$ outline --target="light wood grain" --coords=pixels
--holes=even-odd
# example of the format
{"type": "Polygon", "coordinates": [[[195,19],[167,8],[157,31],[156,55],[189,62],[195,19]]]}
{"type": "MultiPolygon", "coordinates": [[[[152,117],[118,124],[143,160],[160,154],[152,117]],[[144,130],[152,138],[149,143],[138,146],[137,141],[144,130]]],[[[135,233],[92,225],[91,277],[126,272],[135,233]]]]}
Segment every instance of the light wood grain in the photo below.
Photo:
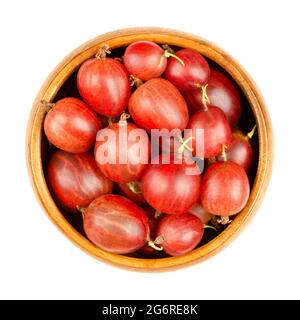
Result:
{"type": "Polygon", "coordinates": [[[270,178],[273,158],[273,140],[271,124],[267,109],[261,94],[251,78],[236,60],[215,45],[199,37],[178,31],[158,28],[132,28],[113,32],[102,35],[86,43],[74,51],[61,62],[49,76],[40,90],[34,102],[28,124],[26,146],[28,169],[35,192],[42,206],[55,225],[59,227],[64,234],[78,246],[93,256],[112,264],[135,270],[148,271],[167,270],[201,261],[213,255],[230,243],[248,223],[259,207],[270,178]],[[41,157],[41,151],[43,120],[46,112],[40,104],[40,100],[52,101],[64,82],[83,61],[95,55],[103,44],[107,44],[111,48],[126,46],[132,42],[141,39],[183,47],[192,48],[214,61],[227,71],[235,80],[247,98],[254,113],[258,129],[259,145],[259,156],[257,172],[255,180],[248,203],[244,209],[225,230],[210,242],[183,256],[158,259],[141,259],[108,253],[96,247],[86,238],[77,232],[68,222],[57,207],[50,194],[44,176],[41,157]]]}

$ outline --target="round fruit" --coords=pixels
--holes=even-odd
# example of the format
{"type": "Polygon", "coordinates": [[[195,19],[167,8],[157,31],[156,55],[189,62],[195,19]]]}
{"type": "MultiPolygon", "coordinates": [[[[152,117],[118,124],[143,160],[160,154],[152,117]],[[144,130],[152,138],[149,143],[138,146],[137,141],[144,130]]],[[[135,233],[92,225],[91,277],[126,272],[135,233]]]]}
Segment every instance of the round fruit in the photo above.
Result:
{"type": "Polygon", "coordinates": [[[128,75],[125,69],[121,63],[115,59],[98,57],[88,60],[82,64],[78,72],[77,79],[77,84],[79,92],[84,101],[90,105],[94,110],[103,115],[110,117],[114,117],[120,115],[126,108],[130,94],[130,84],[128,75]]]}
{"type": "Polygon", "coordinates": [[[191,131],[188,135],[194,137],[189,144],[190,146],[191,144],[195,154],[200,157],[203,157],[202,150],[204,153],[204,158],[212,157],[220,154],[222,149],[222,145],[227,145],[230,143],[231,135],[231,129],[228,121],[223,111],[217,107],[211,106],[206,109],[208,110],[200,111],[196,112],[191,118],[187,127],[187,129],[191,129],[191,131]],[[204,145],[202,139],[197,138],[197,129],[202,129],[203,133],[204,145]]]}
{"type": "Polygon", "coordinates": [[[155,43],[151,41],[138,41],[129,45],[126,49],[124,56],[124,64],[129,73],[143,81],[146,81],[150,79],[160,77],[163,72],[164,72],[167,65],[167,59],[164,54],[164,50],[160,46],[155,43]]]}
{"type": "Polygon", "coordinates": [[[133,182],[123,183],[119,183],[118,182],[117,187],[121,194],[122,194],[139,205],[143,205],[147,203],[146,202],[143,196],[141,189],[141,182],[139,181],[131,181],[133,182]]]}
{"type": "Polygon", "coordinates": [[[202,183],[201,202],[204,208],[210,213],[221,216],[228,216],[233,215],[241,211],[246,204],[249,197],[250,187],[247,175],[242,167],[231,161],[226,161],[222,162],[216,162],[210,165],[204,175],[202,183]]]}
{"type": "Polygon", "coordinates": [[[112,253],[121,254],[131,253],[141,248],[145,243],[148,240],[150,231],[148,219],[144,211],[131,201],[121,196],[115,195],[104,195],[95,199],[88,207],[84,214],[84,229],[87,236],[95,245],[104,250],[112,253]]]}
{"type": "Polygon", "coordinates": [[[80,153],[88,151],[94,144],[97,132],[101,129],[101,123],[98,117],[85,103],[78,99],[74,98],[65,98],[56,102],[52,109],[47,113],[44,124],[44,131],[49,141],[58,148],[71,153],[80,153]]]}
{"type": "Polygon", "coordinates": [[[209,66],[204,57],[194,50],[188,49],[182,49],[176,52],[176,57],[183,61],[184,65],[176,58],[171,58],[169,59],[165,73],[166,78],[181,91],[194,90],[204,85],[208,82],[210,74],[209,66]]]}
{"type": "Polygon", "coordinates": [[[195,169],[195,164],[187,163],[184,158],[181,163],[176,163],[175,159],[172,155],[169,159],[169,155],[160,155],[157,160],[153,160],[152,164],[148,165],[143,174],[141,179],[142,185],[142,191],[145,199],[152,207],[161,212],[172,214],[181,214],[186,212],[198,201],[201,187],[201,178],[200,174],[189,174],[188,169],[195,169]],[[156,162],[159,164],[154,164],[156,162]]]}
{"type": "Polygon", "coordinates": [[[170,215],[163,217],[159,224],[157,228],[155,244],[157,245],[161,245],[166,253],[172,256],[177,256],[185,254],[193,250],[200,242],[203,236],[204,232],[204,226],[201,220],[195,216],[189,213],[185,213],[180,215],[170,215]]]}
{"type": "Polygon", "coordinates": [[[211,219],[212,215],[204,209],[202,205],[200,203],[196,203],[189,211],[188,213],[192,214],[199,218],[203,223],[203,224],[207,224],[211,219]]]}
{"type": "MultiPolygon", "coordinates": [[[[158,224],[162,217],[161,216],[157,217],[156,216],[156,210],[150,207],[147,207],[143,209],[146,213],[149,221],[150,231],[150,239],[154,239],[156,235],[156,232],[158,224]]],[[[146,243],[140,250],[139,248],[139,253],[149,256],[152,256],[157,255],[158,251],[153,248],[146,243]]]]}
{"type": "MultiPolygon", "coordinates": [[[[246,172],[249,170],[252,161],[253,153],[252,146],[250,142],[251,134],[251,132],[245,135],[242,131],[238,129],[233,129],[232,134],[231,141],[229,145],[226,149],[226,153],[227,159],[232,161],[238,164],[242,167],[243,167],[246,172]]],[[[223,159],[222,155],[219,155],[218,158],[219,161],[222,161],[223,159]]]]}
{"type": "Polygon", "coordinates": [[[186,126],[188,122],[188,110],[185,101],[179,91],[168,81],[164,79],[158,78],[156,79],[151,79],[136,89],[130,98],[128,108],[133,120],[141,127],[149,132],[153,129],[167,129],[171,131],[173,129],[180,129],[181,132],[186,126]]]}
{"type": "Polygon", "coordinates": [[[167,45],[163,45],[164,51],[160,46],[155,43],[151,41],[136,41],[128,46],[123,57],[124,61],[124,65],[131,75],[135,77],[139,80],[146,81],[151,79],[160,77],[165,70],[167,65],[167,58],[173,57],[179,61],[184,64],[177,56],[172,53],[172,49],[170,49],[167,45]]]}
{"type": "Polygon", "coordinates": [[[103,175],[97,166],[93,157],[90,153],[72,154],[59,150],[52,155],[48,165],[47,175],[49,184],[54,195],[60,205],[69,211],[76,212],[78,208],[83,208],[88,206],[92,200],[101,195],[112,192],[113,186],[113,182],[106,178],[103,175]]]}
{"type": "Polygon", "coordinates": [[[149,140],[146,132],[135,125],[126,121],[120,120],[120,123],[115,123],[99,131],[94,151],[96,162],[104,175],[111,180],[120,183],[126,183],[138,180],[147,164],[150,152],[149,140]]]}
{"type": "MultiPolygon", "coordinates": [[[[227,117],[229,122],[232,126],[236,126],[241,116],[242,110],[241,105],[240,96],[238,91],[232,82],[222,73],[216,70],[211,70],[210,77],[206,91],[211,104],[216,106],[220,108],[224,112],[227,117]]],[[[191,113],[196,111],[203,110],[203,105],[202,94],[201,90],[193,90],[184,92],[184,97],[187,103],[191,113]]]]}

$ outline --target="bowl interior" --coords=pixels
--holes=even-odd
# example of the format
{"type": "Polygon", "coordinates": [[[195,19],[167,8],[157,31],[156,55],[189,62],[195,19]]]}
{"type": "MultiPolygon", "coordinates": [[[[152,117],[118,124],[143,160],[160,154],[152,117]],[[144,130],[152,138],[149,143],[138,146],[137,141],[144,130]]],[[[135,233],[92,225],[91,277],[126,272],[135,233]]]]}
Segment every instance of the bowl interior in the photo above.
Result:
{"type": "MultiPolygon", "coordinates": [[[[238,126],[241,129],[246,133],[250,131],[256,122],[254,114],[246,97],[233,78],[218,64],[207,57],[206,58],[211,66],[223,72],[235,85],[238,89],[241,97],[242,110],[243,110],[241,119],[238,126]]],[[[78,69],[77,67],[62,85],[58,92],[53,98],[53,102],[54,102],[65,97],[75,97],[80,98],[80,96],[76,84],[76,80],[78,69]]],[[[85,235],[82,224],[82,218],[80,214],[77,215],[66,211],[57,204],[64,217],[72,227],[85,237],[85,235]]],[[[249,173],[250,183],[252,188],[256,175],[258,162],[259,143],[257,133],[252,138],[252,142],[254,150],[254,159],[249,173]]],[[[43,147],[42,151],[43,167],[44,173],[46,172],[48,160],[53,152],[55,152],[56,148],[48,143],[43,132],[42,143],[43,147]]],[[[215,231],[209,229],[205,231],[204,237],[198,247],[200,247],[215,238],[217,234],[215,231]]],[[[124,47],[112,49],[110,57],[122,57],[126,48],[124,47]]],[[[148,255],[142,255],[138,253],[135,253],[128,256],[150,259],[148,255]]],[[[175,52],[181,48],[177,46],[171,46],[175,51],[175,52]]],[[[224,226],[220,231],[226,230],[226,226],[224,226]]],[[[135,86],[131,88],[132,92],[135,90],[135,86]]],[[[118,193],[118,191],[114,189],[114,193],[118,193]]],[[[165,257],[161,253],[160,258],[165,257]]]]}

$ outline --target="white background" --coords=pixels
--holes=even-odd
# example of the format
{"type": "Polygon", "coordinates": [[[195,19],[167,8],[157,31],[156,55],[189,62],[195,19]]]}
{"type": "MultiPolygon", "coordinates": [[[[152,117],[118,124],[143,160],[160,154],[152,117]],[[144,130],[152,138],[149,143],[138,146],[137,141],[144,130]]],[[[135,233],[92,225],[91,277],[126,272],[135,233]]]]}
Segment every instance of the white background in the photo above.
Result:
{"type": "Polygon", "coordinates": [[[190,299],[299,298],[300,280],[300,212],[299,208],[300,190],[298,161],[300,154],[300,106],[299,102],[300,86],[300,42],[299,35],[300,25],[298,1],[192,1],[188,0],[180,1],[115,1],[12,1],[1,1],[0,8],[1,57],[0,62],[0,135],[1,141],[0,172],[0,298],[30,298],[135,299],[190,299]],[[135,26],[156,26],[167,27],[193,33],[214,42],[238,59],[258,84],[267,102],[273,123],[275,138],[275,161],[271,184],[258,214],[242,234],[227,249],[205,262],[179,271],[149,274],[124,271],[107,265],[85,254],[60,233],[43,212],[34,196],[29,182],[25,161],[25,135],[27,120],[33,100],[45,78],[61,59],[82,43],[100,34],[117,29],[135,26]]]}

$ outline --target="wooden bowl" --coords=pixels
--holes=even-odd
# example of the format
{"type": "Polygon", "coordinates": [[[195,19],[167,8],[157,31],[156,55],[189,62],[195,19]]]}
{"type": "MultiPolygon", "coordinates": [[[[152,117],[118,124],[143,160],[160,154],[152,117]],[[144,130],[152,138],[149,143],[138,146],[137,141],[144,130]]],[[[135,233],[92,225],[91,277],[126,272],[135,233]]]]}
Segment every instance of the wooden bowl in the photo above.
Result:
{"type": "Polygon", "coordinates": [[[222,50],[213,44],[201,38],[178,31],[158,28],[135,28],[112,32],[98,37],[86,43],[74,51],[61,62],[49,76],[40,90],[33,105],[28,125],[27,138],[27,160],[29,172],[34,189],[41,204],[50,218],[61,230],[65,235],[81,248],[90,254],[106,262],[131,269],[147,271],[163,270],[186,265],[203,260],[213,255],[228,244],[242,229],[250,220],[256,212],[264,194],[270,177],[272,164],[273,150],[271,122],[263,99],[255,84],[239,63],[222,50]],[[79,215],[75,218],[59,209],[53,199],[46,183],[44,172],[49,156],[49,147],[43,132],[43,122],[46,112],[40,102],[44,100],[50,102],[69,94],[75,95],[74,83],[76,72],[81,64],[87,59],[95,55],[101,46],[106,44],[121,55],[125,46],[136,40],[149,40],[161,44],[167,43],[172,46],[193,48],[203,55],[212,63],[217,65],[227,72],[240,88],[244,110],[241,122],[244,129],[249,130],[256,121],[258,134],[256,135],[257,155],[254,167],[250,175],[251,189],[250,197],[246,206],[236,217],[230,225],[214,238],[205,240],[203,245],[184,256],[149,259],[133,256],[117,255],[106,252],[96,247],[84,236],[79,215]]]}

